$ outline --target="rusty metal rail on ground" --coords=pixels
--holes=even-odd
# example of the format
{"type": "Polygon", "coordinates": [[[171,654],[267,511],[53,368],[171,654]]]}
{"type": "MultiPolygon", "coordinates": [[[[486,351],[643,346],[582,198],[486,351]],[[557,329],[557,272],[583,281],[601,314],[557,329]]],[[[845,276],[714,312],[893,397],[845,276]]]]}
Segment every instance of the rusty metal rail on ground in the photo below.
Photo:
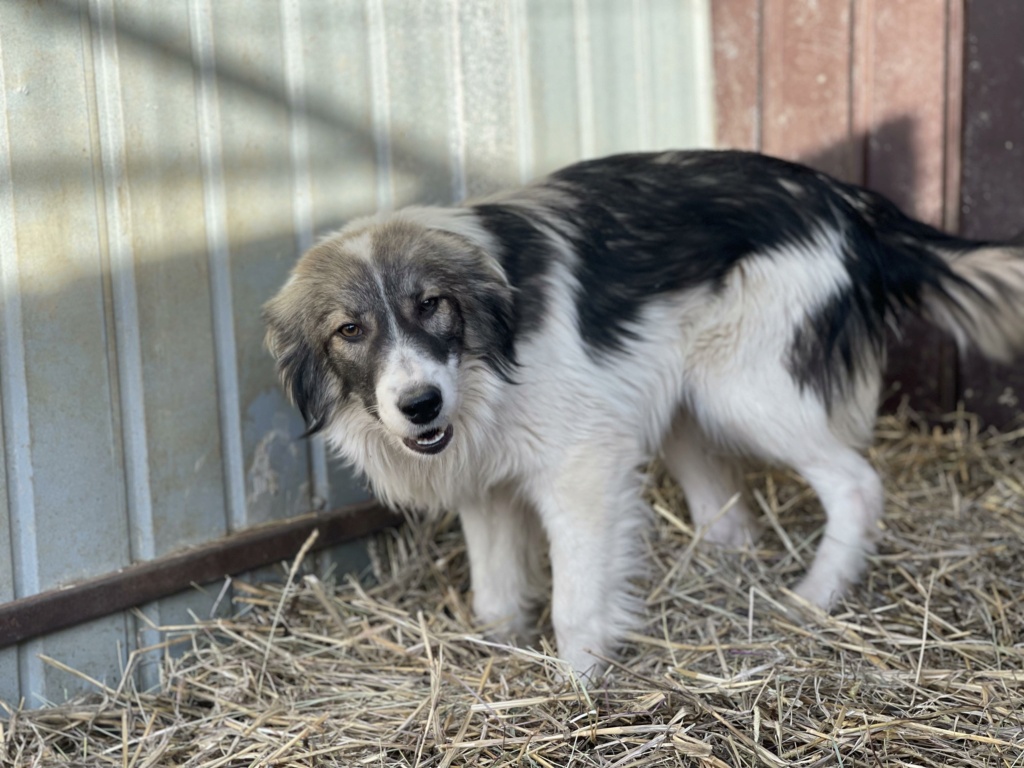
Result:
{"type": "Polygon", "coordinates": [[[9,602],[0,606],[0,649],[184,591],[197,584],[204,584],[293,557],[314,529],[320,531],[314,549],[322,549],[352,541],[402,522],[402,517],[371,500],[328,512],[316,513],[250,528],[206,544],[133,565],[105,575],[9,602]]]}

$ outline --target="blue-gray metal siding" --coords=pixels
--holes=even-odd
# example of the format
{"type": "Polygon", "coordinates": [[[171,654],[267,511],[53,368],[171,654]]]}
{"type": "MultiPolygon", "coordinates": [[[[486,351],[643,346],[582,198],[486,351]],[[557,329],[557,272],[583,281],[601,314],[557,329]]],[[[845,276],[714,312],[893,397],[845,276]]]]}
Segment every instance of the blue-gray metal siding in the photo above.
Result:
{"type": "MultiPolygon", "coordinates": [[[[708,144],[711,136],[709,42],[705,0],[337,0],[333,2],[206,0],[142,3],[125,0],[0,2],[0,410],[0,602],[28,596],[255,524],[362,497],[360,484],[328,460],[319,441],[297,441],[303,425],[281,395],[265,350],[259,309],[315,234],[368,212],[419,202],[443,203],[528,179],[578,158],[619,151],[708,144]]],[[[207,613],[216,595],[197,591],[144,608],[146,619],[121,613],[0,652],[0,700],[57,701],[90,685],[45,662],[50,656],[98,680],[116,683],[129,651],[159,639],[147,624],[169,624],[207,613]]]]}

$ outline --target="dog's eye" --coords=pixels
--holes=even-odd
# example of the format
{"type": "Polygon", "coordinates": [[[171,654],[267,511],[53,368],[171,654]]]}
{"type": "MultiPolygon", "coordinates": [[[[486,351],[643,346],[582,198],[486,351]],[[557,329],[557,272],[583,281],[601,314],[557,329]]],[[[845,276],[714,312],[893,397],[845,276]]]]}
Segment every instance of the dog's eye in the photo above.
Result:
{"type": "Polygon", "coordinates": [[[360,326],[352,323],[347,323],[340,326],[337,330],[337,334],[347,339],[354,339],[362,336],[363,330],[360,326]]]}
{"type": "Polygon", "coordinates": [[[428,317],[434,313],[437,309],[439,304],[439,297],[430,297],[421,300],[419,304],[419,311],[422,316],[428,317]]]}

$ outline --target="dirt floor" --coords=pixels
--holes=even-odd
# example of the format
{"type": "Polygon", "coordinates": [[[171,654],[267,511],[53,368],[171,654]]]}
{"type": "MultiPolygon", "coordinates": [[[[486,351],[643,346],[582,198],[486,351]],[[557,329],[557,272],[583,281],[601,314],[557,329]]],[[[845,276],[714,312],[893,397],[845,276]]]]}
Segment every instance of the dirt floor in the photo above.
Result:
{"type": "Polygon", "coordinates": [[[171,639],[192,646],[184,657],[167,661],[163,690],[140,693],[130,681],[55,709],[9,712],[0,725],[0,764],[100,766],[444,766],[1024,766],[1024,432],[978,435],[971,419],[954,413],[941,428],[924,426],[906,412],[882,420],[871,458],[886,476],[887,508],[880,548],[863,583],[832,616],[798,605],[785,589],[801,574],[820,534],[821,510],[804,485],[785,472],[752,472],[753,497],[766,518],[766,532],[754,553],[724,552],[695,542],[679,493],[654,467],[648,492],[657,522],[649,538],[652,576],[640,586],[646,596],[646,625],[633,635],[609,677],[588,689],[563,679],[549,649],[519,650],[492,646],[474,628],[467,601],[468,575],[458,527],[450,520],[404,526],[374,539],[372,579],[329,585],[293,567],[288,583],[277,587],[236,584],[237,616],[176,630],[171,639]]]}

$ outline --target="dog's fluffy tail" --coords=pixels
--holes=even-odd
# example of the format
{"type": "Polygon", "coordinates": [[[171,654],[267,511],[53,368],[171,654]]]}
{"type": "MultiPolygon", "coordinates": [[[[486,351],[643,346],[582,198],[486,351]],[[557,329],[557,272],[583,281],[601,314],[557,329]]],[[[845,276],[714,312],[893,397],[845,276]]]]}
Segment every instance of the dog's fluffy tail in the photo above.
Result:
{"type": "Polygon", "coordinates": [[[975,244],[966,248],[950,248],[947,244],[931,250],[945,262],[949,273],[940,276],[937,285],[923,292],[923,311],[928,318],[953,336],[961,350],[974,346],[986,357],[1005,362],[1024,351],[1024,243],[1011,242],[1003,244],[975,244]]]}
{"type": "Polygon", "coordinates": [[[989,242],[966,239],[951,235],[908,217],[888,200],[861,188],[850,195],[848,187],[845,197],[862,215],[882,245],[887,298],[891,305],[915,311],[952,335],[961,351],[973,347],[989,358],[1005,362],[1024,352],[1024,232],[1007,242],[989,242]]]}

